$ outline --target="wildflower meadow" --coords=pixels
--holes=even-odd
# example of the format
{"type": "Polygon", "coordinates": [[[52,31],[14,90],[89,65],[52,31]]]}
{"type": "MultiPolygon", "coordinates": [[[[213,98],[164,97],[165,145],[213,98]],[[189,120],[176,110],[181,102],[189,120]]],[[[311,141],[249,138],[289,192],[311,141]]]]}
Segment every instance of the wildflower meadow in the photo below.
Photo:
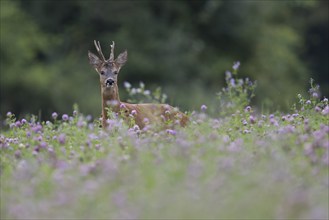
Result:
{"type": "MultiPolygon", "coordinates": [[[[109,127],[105,129],[100,127],[100,120],[81,113],[76,105],[70,113],[52,113],[50,121],[41,121],[35,116],[17,119],[14,113],[8,112],[0,138],[1,165],[0,169],[1,185],[1,219],[177,219],[328,219],[328,215],[329,119],[329,107],[327,98],[320,98],[320,88],[311,80],[309,95],[296,94],[296,103],[291,106],[290,112],[263,112],[250,104],[257,84],[249,79],[242,79],[238,77],[239,63],[236,62],[232,71],[226,72],[226,86],[218,94],[214,94],[217,110],[205,105],[194,111],[188,111],[189,123],[187,127],[173,126],[163,129],[156,129],[150,125],[141,130],[138,126],[129,126],[118,116],[110,112],[109,127]]],[[[134,88],[126,81],[125,87],[132,101],[140,101],[165,102],[167,97],[158,89],[153,92],[145,89],[145,85],[141,84],[140,88],[134,88]]]]}

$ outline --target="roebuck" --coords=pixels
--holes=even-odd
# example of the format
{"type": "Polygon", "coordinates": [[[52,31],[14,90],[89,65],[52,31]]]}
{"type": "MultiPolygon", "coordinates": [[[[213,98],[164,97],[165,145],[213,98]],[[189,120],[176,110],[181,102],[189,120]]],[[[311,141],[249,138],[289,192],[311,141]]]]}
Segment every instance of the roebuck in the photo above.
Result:
{"type": "Polygon", "coordinates": [[[170,125],[179,124],[184,127],[188,121],[188,117],[177,109],[167,104],[153,104],[149,103],[145,104],[133,104],[121,102],[119,95],[118,84],[118,74],[121,68],[127,62],[127,51],[125,51],[119,55],[115,60],[114,57],[114,51],[115,43],[112,41],[110,57],[107,60],[104,56],[99,42],[94,41],[95,46],[98,53],[99,57],[89,51],[88,52],[89,61],[98,73],[100,78],[100,82],[102,101],[102,124],[103,128],[107,128],[107,118],[108,120],[107,108],[121,116],[127,121],[129,118],[134,117],[134,122],[142,129],[149,123],[155,125],[159,125],[164,128],[170,125]]]}

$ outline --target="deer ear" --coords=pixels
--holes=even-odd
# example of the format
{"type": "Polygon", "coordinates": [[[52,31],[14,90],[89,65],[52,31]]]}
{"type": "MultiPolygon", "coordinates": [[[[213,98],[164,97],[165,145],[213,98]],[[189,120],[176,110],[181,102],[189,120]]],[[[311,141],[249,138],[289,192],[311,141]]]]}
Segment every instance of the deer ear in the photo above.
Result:
{"type": "Polygon", "coordinates": [[[127,55],[128,57],[127,50],[124,51],[124,52],[119,55],[115,61],[115,63],[119,65],[120,67],[124,65],[127,60],[127,55]]]}
{"type": "Polygon", "coordinates": [[[101,61],[98,56],[97,56],[89,51],[88,52],[89,63],[95,68],[97,68],[101,62],[101,61]]]}

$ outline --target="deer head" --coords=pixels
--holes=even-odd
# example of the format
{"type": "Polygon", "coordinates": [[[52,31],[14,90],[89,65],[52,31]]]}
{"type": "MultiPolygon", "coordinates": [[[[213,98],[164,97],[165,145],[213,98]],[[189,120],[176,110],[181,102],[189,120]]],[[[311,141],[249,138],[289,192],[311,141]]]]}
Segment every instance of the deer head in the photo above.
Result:
{"type": "Polygon", "coordinates": [[[126,50],[119,55],[115,60],[114,57],[114,49],[115,45],[114,41],[112,42],[111,47],[111,51],[109,59],[106,60],[104,56],[99,42],[94,41],[95,46],[99,56],[97,56],[89,51],[88,52],[89,62],[95,69],[98,73],[100,77],[100,82],[101,88],[103,93],[108,92],[110,92],[117,89],[117,77],[120,70],[127,60],[127,52],[126,50]]]}

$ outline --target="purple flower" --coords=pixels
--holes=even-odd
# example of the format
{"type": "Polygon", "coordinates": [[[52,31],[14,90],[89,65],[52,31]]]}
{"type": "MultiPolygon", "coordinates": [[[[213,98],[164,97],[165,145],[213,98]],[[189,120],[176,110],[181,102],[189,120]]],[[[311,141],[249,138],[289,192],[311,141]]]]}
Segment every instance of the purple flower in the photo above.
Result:
{"type": "Polygon", "coordinates": [[[296,118],[297,117],[300,115],[298,113],[294,113],[293,115],[292,113],[292,117],[296,118]]]}
{"type": "Polygon", "coordinates": [[[35,137],[34,136],[33,140],[41,142],[39,141],[42,141],[43,137],[40,135],[35,137]]]}
{"type": "Polygon", "coordinates": [[[92,120],[92,116],[91,115],[87,115],[86,118],[87,123],[88,122],[92,120]]]}
{"type": "Polygon", "coordinates": [[[7,115],[6,113],[7,117],[11,117],[13,114],[9,111],[8,113],[7,111],[7,115]]]}
{"type": "Polygon", "coordinates": [[[15,124],[16,127],[20,127],[22,125],[20,121],[16,121],[15,124]]]}
{"type": "Polygon", "coordinates": [[[316,112],[320,112],[322,109],[318,106],[316,106],[315,109],[316,112]]]}
{"type": "Polygon", "coordinates": [[[27,120],[23,118],[21,121],[22,124],[26,124],[27,122],[27,120]]]}
{"type": "Polygon", "coordinates": [[[65,145],[66,139],[66,135],[62,133],[62,134],[59,135],[58,138],[59,143],[63,145],[64,143],[65,145]]]}
{"type": "Polygon", "coordinates": [[[245,109],[245,112],[250,112],[251,111],[251,107],[249,106],[248,105],[245,109]]]}
{"type": "Polygon", "coordinates": [[[21,151],[20,150],[16,150],[15,153],[16,154],[14,154],[16,159],[20,159],[21,157],[21,151]]]}
{"type": "Polygon", "coordinates": [[[270,123],[275,126],[279,126],[278,122],[273,118],[270,118],[270,123]]]}
{"type": "Polygon", "coordinates": [[[131,113],[133,115],[137,115],[137,111],[136,110],[132,110],[131,113]]]}
{"type": "Polygon", "coordinates": [[[280,134],[294,133],[295,129],[295,127],[291,125],[286,125],[288,126],[280,127],[278,131],[280,134]]]}
{"type": "Polygon", "coordinates": [[[81,128],[85,126],[86,124],[86,122],[81,120],[80,119],[77,123],[77,127],[81,128]]]}
{"type": "Polygon", "coordinates": [[[149,119],[148,118],[144,118],[143,121],[146,125],[147,124],[149,123],[149,119]]]}
{"type": "Polygon", "coordinates": [[[36,125],[31,128],[31,129],[33,132],[38,133],[42,131],[42,126],[39,124],[36,125]]]}
{"type": "Polygon", "coordinates": [[[114,193],[112,197],[113,203],[114,203],[116,207],[121,208],[125,208],[126,206],[126,202],[127,198],[125,193],[123,191],[119,191],[115,193],[114,193]]]}
{"type": "Polygon", "coordinates": [[[133,128],[134,131],[139,131],[140,129],[138,125],[134,125],[133,128]]]}
{"type": "Polygon", "coordinates": [[[238,70],[239,66],[240,66],[240,62],[239,61],[235,61],[237,62],[234,62],[233,67],[234,70],[238,70]]]}
{"type": "Polygon", "coordinates": [[[227,148],[229,152],[237,152],[241,150],[243,145],[243,141],[242,139],[238,139],[233,142],[231,143],[230,144],[227,148]]]}
{"type": "Polygon", "coordinates": [[[58,116],[59,115],[55,112],[52,113],[52,117],[55,121],[56,119],[58,116]]]}
{"type": "Polygon", "coordinates": [[[125,104],[121,103],[120,106],[121,109],[126,107],[125,104]]]}
{"type": "Polygon", "coordinates": [[[250,130],[246,129],[242,132],[245,134],[247,134],[251,133],[250,130]]]}
{"type": "Polygon", "coordinates": [[[231,86],[234,87],[235,87],[236,83],[235,85],[235,79],[231,78],[230,81],[231,86]]]}
{"type": "Polygon", "coordinates": [[[321,113],[323,114],[321,115],[328,115],[329,113],[329,107],[327,104],[324,109],[323,109],[321,113]]]}
{"type": "Polygon", "coordinates": [[[256,122],[256,119],[251,115],[249,118],[250,123],[253,124],[256,122]]]}
{"type": "Polygon", "coordinates": [[[40,148],[46,149],[45,148],[47,147],[47,143],[43,141],[39,144],[40,148]]]}
{"type": "Polygon", "coordinates": [[[206,111],[207,110],[207,106],[206,105],[202,105],[201,108],[202,111],[206,111]]]}
{"type": "Polygon", "coordinates": [[[230,71],[226,71],[225,73],[226,75],[227,80],[228,79],[232,78],[232,73],[230,71]]]}
{"type": "Polygon", "coordinates": [[[66,121],[70,118],[69,117],[67,114],[63,114],[62,116],[62,120],[65,121],[66,121]]]}
{"type": "Polygon", "coordinates": [[[177,132],[176,131],[171,129],[167,129],[166,132],[171,135],[176,135],[177,132]]]}

